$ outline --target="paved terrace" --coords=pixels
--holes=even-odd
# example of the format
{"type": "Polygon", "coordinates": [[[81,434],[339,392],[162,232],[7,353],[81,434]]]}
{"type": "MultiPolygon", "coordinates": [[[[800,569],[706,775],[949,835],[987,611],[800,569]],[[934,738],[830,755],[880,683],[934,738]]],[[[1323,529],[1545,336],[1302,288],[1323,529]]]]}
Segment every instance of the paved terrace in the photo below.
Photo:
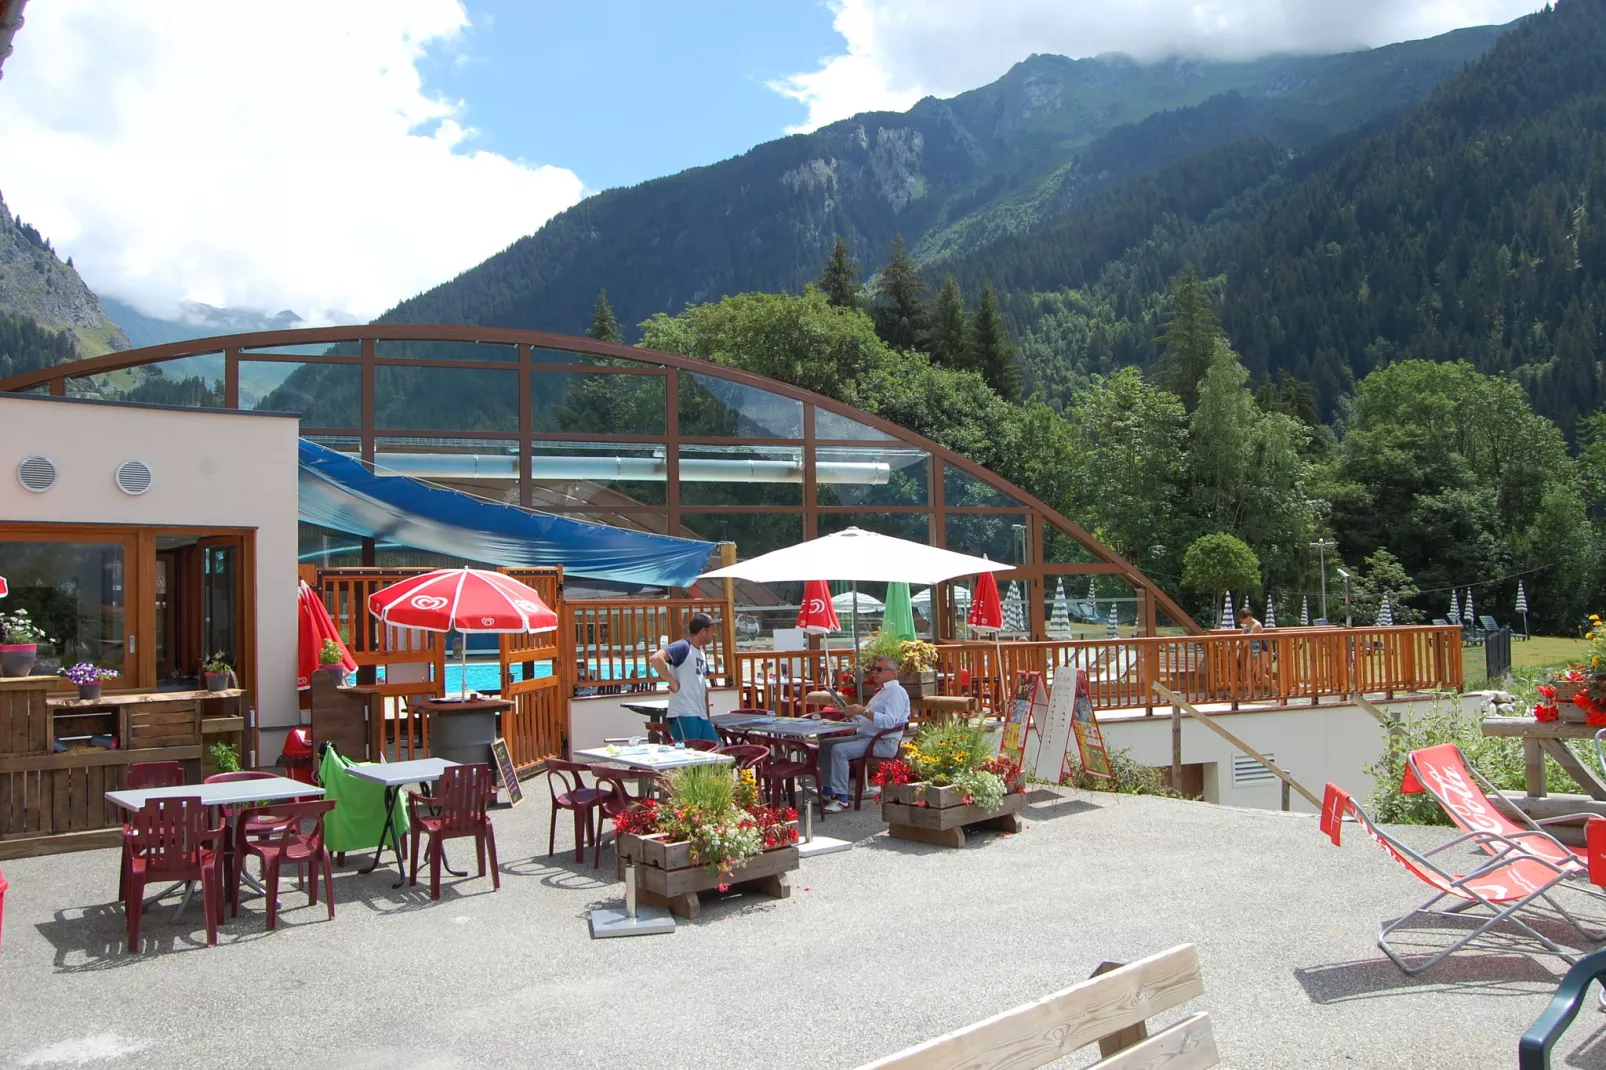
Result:
{"type": "MultiPolygon", "coordinates": [[[[11,861],[0,972],[0,1064],[9,1066],[204,1067],[850,1067],[1083,979],[1102,958],[1133,959],[1188,940],[1198,945],[1225,1067],[1511,1067],[1518,1036],[1545,1004],[1560,968],[1553,958],[1467,953],[1414,981],[1388,963],[1374,945],[1377,921],[1423,899],[1423,888],[1358,833],[1337,850],[1319,835],[1314,818],[1147,798],[1043,792],[1020,836],[974,835],[961,851],[888,840],[871,810],[828,821],[826,831],[859,838],[854,850],[804,861],[790,900],[729,897],[668,936],[592,941],[584,924],[587,907],[621,897],[606,847],[600,872],[567,858],[545,859],[546,792],[537,779],[522,807],[495,812],[504,877],[499,894],[484,879],[448,882],[438,903],[423,888],[392,890],[393,872],[337,874],[338,916],[332,924],[289,886],[278,932],[263,931],[260,899],[246,899],[209,950],[196,905],[175,925],[170,906],[148,917],[146,955],[123,954],[124,915],[115,903],[117,852],[107,850],[11,861]]],[[[1558,1066],[1606,1067],[1606,1018],[1587,1008],[1564,1041],[1558,1066]]],[[[1431,845],[1443,830],[1409,829],[1410,839],[1431,845]]],[[[473,851],[459,843],[450,853],[459,863],[473,851]]]]}

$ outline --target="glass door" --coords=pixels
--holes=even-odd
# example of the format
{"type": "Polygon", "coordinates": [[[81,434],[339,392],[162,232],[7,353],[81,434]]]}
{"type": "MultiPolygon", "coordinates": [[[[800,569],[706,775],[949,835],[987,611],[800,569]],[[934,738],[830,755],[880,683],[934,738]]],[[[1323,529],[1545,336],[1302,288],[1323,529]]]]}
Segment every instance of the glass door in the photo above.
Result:
{"type": "Polygon", "coordinates": [[[243,601],[241,591],[241,570],[242,540],[236,536],[200,538],[198,546],[201,556],[202,590],[201,595],[201,628],[204,658],[221,652],[231,665],[238,669],[241,649],[240,610],[243,601]]]}

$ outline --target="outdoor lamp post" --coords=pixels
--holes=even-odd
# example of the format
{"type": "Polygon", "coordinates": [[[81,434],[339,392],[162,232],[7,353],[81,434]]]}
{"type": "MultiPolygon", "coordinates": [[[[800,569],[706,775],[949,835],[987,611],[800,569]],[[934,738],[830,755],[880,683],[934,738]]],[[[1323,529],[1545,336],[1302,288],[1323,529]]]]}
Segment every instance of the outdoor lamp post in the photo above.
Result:
{"type": "MultiPolygon", "coordinates": [[[[1329,550],[1336,549],[1336,541],[1323,539],[1309,543],[1310,548],[1317,549],[1319,554],[1321,578],[1321,603],[1322,609],[1321,616],[1324,621],[1330,620],[1328,613],[1325,562],[1325,553],[1329,550]]],[[[1348,575],[1341,570],[1341,574],[1348,575]]]]}
{"type": "Polygon", "coordinates": [[[1344,581],[1344,596],[1346,611],[1346,627],[1352,627],[1351,596],[1351,574],[1340,566],[1336,570],[1344,581]]]}

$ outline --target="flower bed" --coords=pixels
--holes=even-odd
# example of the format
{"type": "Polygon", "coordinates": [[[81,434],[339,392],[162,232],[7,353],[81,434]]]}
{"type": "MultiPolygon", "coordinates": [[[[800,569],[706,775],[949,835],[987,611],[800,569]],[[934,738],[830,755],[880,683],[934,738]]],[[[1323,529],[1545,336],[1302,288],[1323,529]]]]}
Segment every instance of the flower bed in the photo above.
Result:
{"type": "Polygon", "coordinates": [[[906,756],[883,763],[873,779],[882,789],[882,814],[891,837],[956,847],[963,845],[966,828],[991,829],[1011,833],[1021,831],[1019,812],[1025,807],[1021,769],[1004,757],[988,755],[988,741],[979,726],[935,724],[926,727],[906,749],[906,756]]]}
{"type": "Polygon", "coordinates": [[[686,917],[695,918],[700,910],[699,892],[726,891],[739,887],[787,899],[791,891],[784,874],[798,867],[796,812],[788,808],[772,808],[759,803],[755,778],[749,769],[734,773],[728,766],[705,765],[676,770],[669,778],[668,798],[663,802],[648,800],[620,816],[617,822],[617,853],[621,865],[636,865],[638,899],[686,917]]]}

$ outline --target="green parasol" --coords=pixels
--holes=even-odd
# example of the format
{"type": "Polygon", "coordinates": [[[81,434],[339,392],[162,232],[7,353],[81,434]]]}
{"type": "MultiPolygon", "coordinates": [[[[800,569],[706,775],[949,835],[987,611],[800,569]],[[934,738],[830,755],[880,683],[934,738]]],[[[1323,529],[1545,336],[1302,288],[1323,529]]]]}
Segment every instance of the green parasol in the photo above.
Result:
{"type": "Polygon", "coordinates": [[[905,641],[911,641],[917,638],[908,583],[901,581],[888,582],[881,631],[905,641]]]}

